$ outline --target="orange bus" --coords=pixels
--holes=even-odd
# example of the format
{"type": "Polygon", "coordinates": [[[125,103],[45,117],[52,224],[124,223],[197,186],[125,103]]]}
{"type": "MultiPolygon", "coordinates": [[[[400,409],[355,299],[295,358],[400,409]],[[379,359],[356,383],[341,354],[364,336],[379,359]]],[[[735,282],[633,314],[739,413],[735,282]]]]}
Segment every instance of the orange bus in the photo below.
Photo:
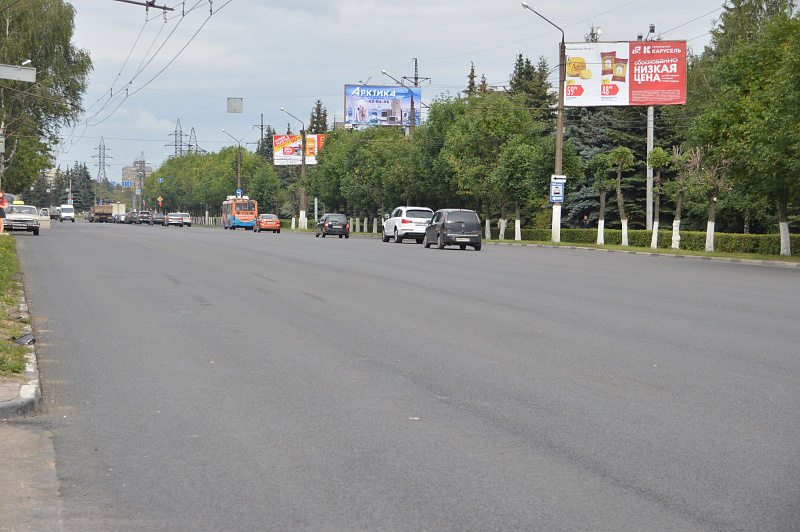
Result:
{"type": "Polygon", "coordinates": [[[224,229],[235,229],[238,227],[244,227],[252,230],[256,219],[258,217],[257,202],[253,200],[249,200],[249,196],[228,196],[222,205],[222,224],[224,229]]]}

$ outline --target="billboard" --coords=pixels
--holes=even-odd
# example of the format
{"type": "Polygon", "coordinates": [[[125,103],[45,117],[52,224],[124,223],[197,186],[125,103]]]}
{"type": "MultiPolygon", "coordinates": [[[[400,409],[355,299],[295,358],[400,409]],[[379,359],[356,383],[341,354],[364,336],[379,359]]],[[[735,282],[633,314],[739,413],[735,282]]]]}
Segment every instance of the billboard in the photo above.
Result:
{"type": "MultiPolygon", "coordinates": [[[[273,135],[273,165],[302,165],[302,135],[273,135]]],[[[328,135],[307,134],[306,137],[306,165],[310,165],[317,164],[316,157],[317,153],[323,149],[324,143],[328,135]]]]}
{"type": "Polygon", "coordinates": [[[624,106],[677,105],[686,103],[686,41],[635,41],[631,42],[596,42],[566,43],[566,69],[565,106],[577,107],[600,106],[624,106]]]}
{"type": "Polygon", "coordinates": [[[421,95],[421,87],[385,86],[345,85],[345,123],[351,125],[377,125],[410,126],[411,105],[413,97],[415,116],[415,126],[420,125],[421,95]]]}

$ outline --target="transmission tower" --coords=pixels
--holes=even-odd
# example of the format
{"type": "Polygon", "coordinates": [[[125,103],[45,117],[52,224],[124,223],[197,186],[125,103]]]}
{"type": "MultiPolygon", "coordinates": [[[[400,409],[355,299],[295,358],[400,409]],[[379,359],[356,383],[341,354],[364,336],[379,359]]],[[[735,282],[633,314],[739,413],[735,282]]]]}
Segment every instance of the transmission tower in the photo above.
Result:
{"type": "Polygon", "coordinates": [[[143,188],[146,175],[145,169],[146,163],[143,151],[139,158],[135,159],[134,164],[136,171],[136,175],[137,183],[135,189],[141,191],[141,195],[137,197],[134,192],[133,204],[137,206],[137,210],[141,210],[141,201],[143,193],[143,188]]]}
{"type": "Polygon", "coordinates": [[[94,149],[98,151],[98,155],[92,156],[94,158],[98,158],[98,163],[94,166],[98,166],[98,174],[97,179],[98,183],[102,183],[104,181],[108,179],[106,170],[109,165],[105,162],[107,158],[112,159],[114,158],[106,155],[106,148],[104,143],[104,139],[105,138],[101,137],[100,145],[94,149]]]}
{"type": "Polygon", "coordinates": [[[194,128],[191,128],[190,135],[189,134],[188,152],[189,154],[193,153],[197,153],[198,147],[194,128]]]}
{"type": "Polygon", "coordinates": [[[185,149],[184,139],[187,135],[182,132],[181,127],[180,119],[178,119],[176,124],[176,128],[174,133],[169,135],[170,137],[174,137],[173,143],[165,145],[167,147],[174,147],[174,157],[180,157],[184,155],[185,149]]]}

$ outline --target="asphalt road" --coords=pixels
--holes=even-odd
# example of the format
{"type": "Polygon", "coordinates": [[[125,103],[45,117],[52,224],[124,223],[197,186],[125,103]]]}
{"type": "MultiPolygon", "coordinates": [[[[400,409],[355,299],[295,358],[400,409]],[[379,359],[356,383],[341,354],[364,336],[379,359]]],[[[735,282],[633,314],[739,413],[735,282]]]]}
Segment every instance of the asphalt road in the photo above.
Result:
{"type": "Polygon", "coordinates": [[[362,237],[320,239],[308,234],[77,223],[16,238],[38,345],[44,393],[44,414],[27,422],[52,435],[63,528],[67,530],[329,530],[784,531],[800,529],[800,271],[572,249],[485,245],[482,251],[438,250],[362,237]]]}

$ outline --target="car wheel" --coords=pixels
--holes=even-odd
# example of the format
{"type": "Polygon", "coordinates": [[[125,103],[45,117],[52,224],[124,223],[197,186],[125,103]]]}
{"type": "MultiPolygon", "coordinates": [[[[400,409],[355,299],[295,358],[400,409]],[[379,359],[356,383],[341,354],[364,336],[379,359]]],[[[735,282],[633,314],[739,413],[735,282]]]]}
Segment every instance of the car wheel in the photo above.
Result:
{"type": "Polygon", "coordinates": [[[39,234],[39,228],[36,228],[32,231],[34,236],[38,236],[39,234]]]}
{"type": "Polygon", "coordinates": [[[389,242],[390,238],[385,232],[385,230],[382,230],[382,242],[389,242]]]}
{"type": "Polygon", "coordinates": [[[326,235],[323,231],[321,234],[322,238],[325,238],[326,235]]]}
{"type": "Polygon", "coordinates": [[[276,230],[275,232],[279,234],[280,234],[280,230],[276,230]]]}
{"type": "Polygon", "coordinates": [[[403,239],[403,236],[398,233],[397,228],[395,228],[394,233],[394,242],[400,244],[398,243],[402,243],[403,239]]]}
{"type": "Polygon", "coordinates": [[[465,250],[467,246],[466,244],[459,244],[459,248],[462,250],[465,250]]]}
{"type": "Polygon", "coordinates": [[[431,248],[430,247],[431,243],[428,241],[427,232],[423,238],[422,243],[425,249],[431,248]]]}
{"type": "Polygon", "coordinates": [[[343,238],[344,235],[339,235],[340,240],[342,238],[343,238]]]}
{"type": "Polygon", "coordinates": [[[347,239],[349,239],[349,234],[346,234],[345,237],[347,239]]]}
{"type": "Polygon", "coordinates": [[[442,236],[440,233],[437,238],[437,244],[439,249],[444,249],[445,247],[445,245],[443,241],[442,236]]]}
{"type": "Polygon", "coordinates": [[[473,246],[475,251],[480,251],[482,246],[481,244],[477,244],[473,246]]]}
{"type": "Polygon", "coordinates": [[[417,244],[422,244],[423,240],[423,238],[417,238],[416,241],[417,244]]]}

